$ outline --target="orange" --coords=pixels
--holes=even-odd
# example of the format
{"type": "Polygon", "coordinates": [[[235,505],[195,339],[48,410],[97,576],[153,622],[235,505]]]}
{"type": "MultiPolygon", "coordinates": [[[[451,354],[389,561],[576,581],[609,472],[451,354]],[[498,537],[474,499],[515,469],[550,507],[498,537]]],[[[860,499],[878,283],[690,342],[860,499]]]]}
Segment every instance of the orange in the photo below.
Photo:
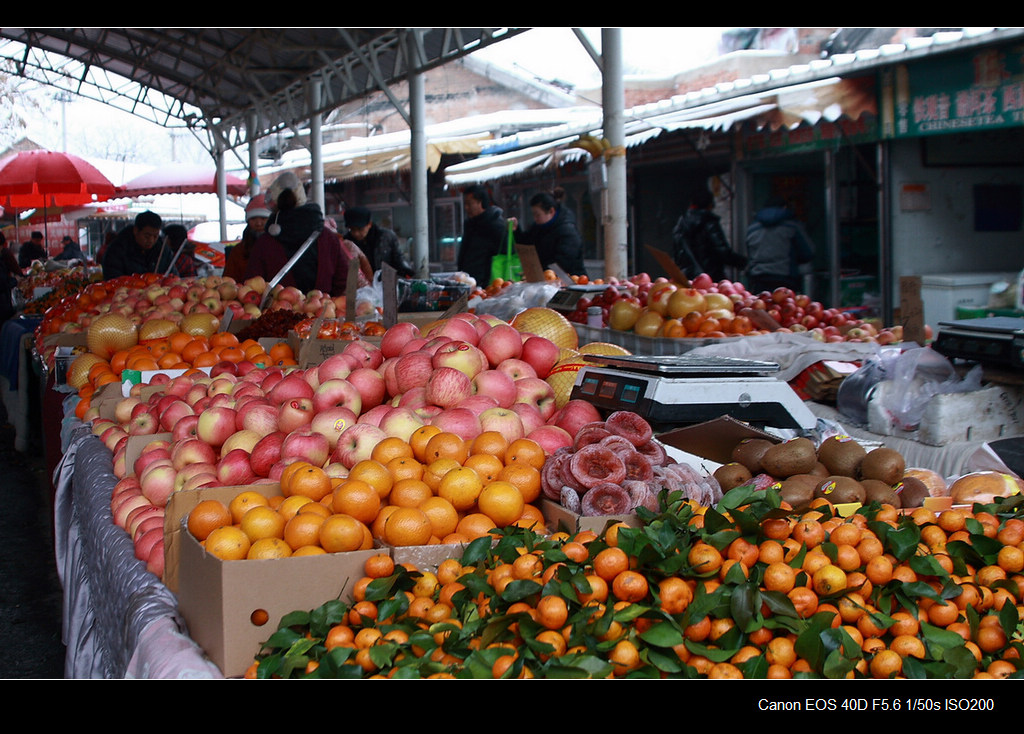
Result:
{"type": "Polygon", "coordinates": [[[619,600],[631,602],[639,602],[647,596],[649,587],[646,577],[637,571],[625,570],[616,575],[612,581],[611,586],[612,594],[619,600]]]}
{"type": "Polygon", "coordinates": [[[713,573],[717,573],[724,560],[720,551],[710,544],[702,541],[698,541],[693,545],[688,553],[687,561],[694,572],[701,575],[713,573]]]}
{"type": "Polygon", "coordinates": [[[275,363],[282,360],[294,359],[295,355],[290,345],[285,341],[281,341],[271,347],[268,354],[275,363]]]}
{"type": "Polygon", "coordinates": [[[461,465],[469,455],[469,446],[467,442],[456,434],[446,431],[441,431],[428,439],[424,448],[424,461],[428,463],[443,458],[453,459],[461,465]]]}
{"type": "Polygon", "coordinates": [[[658,595],[660,607],[667,613],[673,615],[683,613],[689,605],[693,598],[693,591],[687,582],[678,576],[669,576],[658,582],[658,595]]]}
{"type": "Polygon", "coordinates": [[[304,496],[318,502],[332,492],[332,485],[331,478],[324,469],[306,462],[298,462],[301,466],[288,474],[287,488],[284,483],[284,475],[282,475],[282,492],[288,496],[304,496]]]}
{"type": "Polygon", "coordinates": [[[384,526],[384,538],[387,543],[396,546],[411,546],[428,544],[433,531],[429,517],[420,509],[409,507],[398,507],[388,517],[384,526]]]}
{"type": "MultiPolygon", "coordinates": [[[[522,494],[514,485],[503,481],[495,481],[483,487],[477,498],[477,508],[484,514],[491,518],[495,526],[500,528],[510,525],[522,516],[525,504],[522,494]]],[[[452,472],[443,479],[441,489],[443,489],[446,481],[454,472],[452,472]]]]}
{"type": "Polygon", "coordinates": [[[368,530],[364,524],[355,518],[344,514],[336,513],[324,519],[320,526],[320,544],[328,553],[341,552],[346,552],[363,549],[366,543],[366,538],[368,530]]]}
{"type": "Polygon", "coordinates": [[[397,508],[397,506],[389,505],[383,505],[378,513],[377,517],[370,526],[371,532],[374,538],[380,540],[384,540],[384,529],[387,519],[397,508]]]}
{"type": "Polygon", "coordinates": [[[240,343],[237,335],[231,332],[219,331],[210,335],[209,340],[210,345],[219,347],[226,346],[236,346],[240,343]]]}
{"type": "Polygon", "coordinates": [[[440,426],[426,424],[413,431],[409,438],[408,442],[413,452],[413,457],[422,463],[427,463],[426,444],[433,436],[441,432],[440,426]]]}
{"type": "Polygon", "coordinates": [[[802,618],[807,618],[814,614],[817,610],[819,601],[816,593],[810,588],[806,586],[795,586],[787,595],[794,607],[798,616],[802,618]]]}
{"type": "Polygon", "coordinates": [[[830,596],[838,593],[847,588],[847,576],[844,570],[833,564],[829,563],[822,566],[812,573],[812,581],[815,592],[820,596],[830,596]]]}
{"type": "Polygon", "coordinates": [[[541,474],[539,470],[529,464],[513,463],[502,468],[499,472],[497,479],[514,485],[519,491],[526,503],[532,503],[537,501],[541,493],[541,474]]]}
{"type": "Polygon", "coordinates": [[[585,563],[589,558],[589,551],[587,547],[584,543],[577,541],[571,540],[564,543],[561,549],[568,559],[576,563],[585,563]]]}
{"type": "Polygon", "coordinates": [[[472,454],[464,461],[463,466],[475,470],[485,484],[499,479],[502,472],[506,468],[501,459],[489,454],[482,453],[480,454],[472,454]]]}
{"type": "Polygon", "coordinates": [[[285,466],[281,473],[279,480],[283,495],[287,497],[291,495],[291,479],[293,475],[306,468],[313,466],[310,462],[300,460],[289,463],[285,466]]]}
{"type": "Polygon", "coordinates": [[[420,479],[404,479],[395,483],[388,498],[388,504],[403,507],[418,507],[426,500],[434,496],[433,492],[428,484],[420,479]]]}
{"type": "Polygon", "coordinates": [[[864,572],[873,585],[877,586],[886,584],[892,579],[893,575],[894,567],[893,563],[887,555],[878,555],[873,558],[866,564],[864,572]]]}
{"type": "Polygon", "coordinates": [[[1006,573],[1017,573],[1024,570],[1024,550],[1020,547],[1013,545],[1004,545],[999,551],[997,555],[997,563],[1004,573],[1004,579],[1006,573]]]}
{"type": "Polygon", "coordinates": [[[423,473],[421,478],[428,484],[436,494],[439,488],[440,483],[445,474],[452,470],[462,466],[459,462],[451,458],[442,458],[427,463],[424,467],[423,473]]]}
{"type": "Polygon", "coordinates": [[[615,547],[607,547],[598,552],[593,561],[593,568],[595,573],[606,581],[611,582],[617,575],[623,571],[629,570],[630,566],[630,560],[628,555],[621,548],[615,547]]]}
{"type": "Polygon", "coordinates": [[[763,582],[764,588],[769,591],[775,591],[787,594],[794,588],[797,576],[797,570],[788,564],[782,561],[775,561],[767,566],[764,571],[763,582]]]}
{"type": "Polygon", "coordinates": [[[608,660],[612,663],[614,676],[622,676],[640,667],[641,663],[640,653],[635,643],[630,640],[619,640],[608,654],[608,660]]]}
{"type": "Polygon", "coordinates": [[[503,434],[497,431],[491,430],[482,432],[470,443],[470,456],[484,454],[497,458],[503,462],[509,443],[503,434]]]}
{"type": "Polygon", "coordinates": [[[872,658],[869,664],[869,669],[872,677],[876,678],[885,679],[892,678],[900,674],[902,670],[903,660],[901,656],[895,651],[888,649],[884,649],[877,652],[872,658]]]}
{"type": "Polygon", "coordinates": [[[186,345],[193,340],[193,336],[187,332],[177,331],[169,336],[167,340],[171,351],[176,353],[181,354],[186,345]]]}
{"type": "Polygon", "coordinates": [[[377,490],[383,500],[391,490],[394,480],[386,466],[374,459],[364,459],[348,470],[348,479],[358,479],[365,482],[377,490]]]}
{"type": "Polygon", "coordinates": [[[206,540],[212,531],[220,527],[230,525],[234,522],[231,511],[228,506],[218,500],[208,499],[199,502],[189,513],[187,523],[187,529],[197,540],[202,541],[206,540]]]}
{"type": "Polygon", "coordinates": [[[425,468],[423,464],[414,457],[395,457],[386,463],[385,466],[392,478],[393,483],[406,478],[419,479],[423,478],[425,468]]]}
{"type": "Polygon", "coordinates": [[[513,464],[526,464],[540,471],[543,467],[546,460],[546,453],[539,443],[529,438],[524,437],[511,441],[506,450],[504,460],[506,465],[513,464]]]}
{"type": "MultiPolygon", "coordinates": [[[[299,495],[283,498],[279,505],[276,506],[277,510],[287,522],[307,504],[313,503],[313,500],[308,497],[299,495]]],[[[273,509],[275,507],[273,500],[270,505],[273,509]]]]}
{"type": "Polygon", "coordinates": [[[767,644],[765,651],[765,658],[769,665],[781,665],[787,668],[791,668],[796,661],[797,657],[793,640],[787,636],[773,637],[767,644]]]}
{"type": "Polygon", "coordinates": [[[366,525],[371,525],[379,513],[382,502],[380,496],[375,488],[366,482],[356,479],[346,479],[337,487],[333,491],[332,510],[336,513],[349,515],[366,525]]]}
{"type": "Polygon", "coordinates": [[[796,523],[791,532],[791,536],[797,541],[805,544],[809,548],[814,548],[825,540],[825,531],[821,523],[816,520],[810,519],[802,519],[796,523]]]}
{"type": "MultiPolygon", "coordinates": [[[[460,466],[453,466],[439,478],[437,486],[437,495],[449,501],[457,511],[467,511],[474,507],[481,495],[484,488],[483,482],[478,473],[470,467],[460,466]]],[[[427,468],[433,472],[434,463],[427,468]]]]}
{"type": "Polygon", "coordinates": [[[206,551],[212,555],[223,560],[240,560],[245,559],[251,546],[251,542],[246,534],[239,528],[232,525],[227,525],[215,529],[208,535],[204,543],[206,551]]]}
{"type": "Polygon", "coordinates": [[[785,554],[785,550],[782,544],[775,540],[763,540],[759,546],[759,550],[758,561],[766,565],[784,560],[785,554]]]}
{"type": "Polygon", "coordinates": [[[392,459],[400,457],[409,458],[414,457],[412,446],[406,441],[399,437],[395,436],[389,436],[380,441],[371,451],[370,459],[374,460],[382,465],[387,465],[392,459]]]}
{"type": "Polygon", "coordinates": [[[276,538],[283,539],[284,529],[287,521],[279,512],[268,506],[256,505],[245,512],[240,520],[239,527],[249,537],[250,541],[254,542],[262,538],[276,538]]]}
{"type": "Polygon", "coordinates": [[[283,534],[284,541],[295,551],[304,546],[318,546],[320,541],[320,528],[326,518],[318,514],[306,512],[299,512],[286,522],[283,534]]]}
{"type": "Polygon", "coordinates": [[[293,551],[291,547],[285,540],[275,537],[265,537],[252,542],[248,552],[246,558],[251,560],[256,559],[270,559],[285,558],[291,556],[293,551]]]}
{"type": "Polygon", "coordinates": [[[354,647],[355,641],[355,633],[351,626],[344,623],[340,623],[332,626],[325,637],[324,643],[327,650],[331,650],[337,647],[354,647]]]}
{"type": "Polygon", "coordinates": [[[485,536],[491,533],[495,528],[494,522],[485,514],[478,512],[472,512],[462,517],[459,522],[457,527],[456,532],[464,535],[471,540],[485,536]]]}
{"type": "Polygon", "coordinates": [[[542,597],[536,604],[536,621],[549,630],[561,629],[567,623],[569,611],[566,600],[559,595],[551,594],[542,597]]]}
{"type": "Polygon", "coordinates": [[[433,535],[442,539],[456,530],[460,518],[458,512],[452,504],[443,497],[432,496],[421,502],[418,508],[425,513],[430,521],[433,535]]]}

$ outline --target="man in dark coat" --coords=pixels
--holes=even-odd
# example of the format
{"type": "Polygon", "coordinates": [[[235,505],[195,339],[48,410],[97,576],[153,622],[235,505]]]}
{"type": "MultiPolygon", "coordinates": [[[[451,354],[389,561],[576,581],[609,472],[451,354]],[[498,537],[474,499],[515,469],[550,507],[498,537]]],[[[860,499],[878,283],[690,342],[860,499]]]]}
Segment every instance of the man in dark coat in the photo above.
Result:
{"type": "Polygon", "coordinates": [[[583,241],[576,224],[575,216],[569,208],[563,205],[564,193],[560,189],[553,193],[540,192],[532,196],[529,203],[534,224],[523,230],[519,227],[518,220],[513,218],[515,230],[514,235],[517,243],[531,245],[535,247],[542,266],[547,267],[552,263],[556,263],[569,275],[587,275],[583,255],[583,241]]]}
{"type": "Polygon", "coordinates": [[[37,231],[33,231],[30,240],[23,243],[19,251],[18,258],[19,265],[23,270],[31,265],[34,260],[44,261],[47,259],[46,251],[43,243],[44,239],[42,232],[37,231]]]}
{"type": "Polygon", "coordinates": [[[404,259],[398,237],[394,231],[379,226],[373,222],[370,210],[365,207],[351,207],[344,212],[345,224],[348,229],[347,238],[355,243],[369,259],[374,272],[381,269],[382,264],[386,262],[395,268],[399,276],[412,276],[415,269],[404,259]]]}
{"type": "Polygon", "coordinates": [[[457,263],[457,268],[474,278],[479,286],[485,287],[491,282],[491,259],[502,251],[507,242],[508,233],[507,222],[501,209],[491,203],[490,197],[484,187],[475,185],[464,191],[463,198],[466,215],[457,263]]]}
{"type": "Polygon", "coordinates": [[[137,215],[132,225],[121,230],[110,243],[103,257],[102,266],[104,280],[109,280],[125,275],[152,273],[163,274],[169,267],[173,252],[161,242],[162,218],[152,211],[146,211],[137,215]]]}
{"type": "Polygon", "coordinates": [[[712,211],[714,201],[711,192],[706,189],[698,189],[691,197],[689,208],[679,219],[673,230],[673,239],[675,246],[675,262],[690,279],[705,272],[716,282],[726,278],[726,265],[741,269],[747,265],[747,258],[731,248],[720,222],[720,217],[712,211]]]}

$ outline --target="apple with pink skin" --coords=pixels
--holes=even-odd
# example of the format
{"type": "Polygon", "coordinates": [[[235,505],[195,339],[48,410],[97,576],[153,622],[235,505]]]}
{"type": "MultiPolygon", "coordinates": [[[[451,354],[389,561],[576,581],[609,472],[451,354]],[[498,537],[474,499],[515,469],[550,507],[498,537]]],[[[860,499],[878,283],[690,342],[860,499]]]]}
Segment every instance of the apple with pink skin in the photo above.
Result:
{"type": "Polygon", "coordinates": [[[464,372],[452,367],[443,366],[434,370],[427,381],[425,393],[426,400],[430,403],[446,408],[454,407],[458,403],[472,395],[473,390],[471,378],[464,372]]]}
{"type": "Polygon", "coordinates": [[[531,364],[521,359],[508,359],[497,365],[495,369],[503,372],[516,381],[526,378],[537,378],[538,374],[531,364]]]}
{"type": "Polygon", "coordinates": [[[419,327],[415,323],[409,322],[399,322],[388,328],[381,339],[380,348],[383,358],[398,356],[404,346],[414,339],[422,337],[419,327]]]}
{"type": "Polygon", "coordinates": [[[348,343],[343,350],[343,354],[355,359],[356,363],[356,369],[361,367],[375,369],[381,364],[384,358],[377,347],[360,340],[355,340],[348,343]]]}
{"type": "Polygon", "coordinates": [[[318,467],[324,467],[332,452],[327,436],[311,430],[300,429],[287,434],[282,444],[281,451],[281,458],[285,461],[305,461],[318,467]]]}
{"type": "Polygon", "coordinates": [[[281,460],[281,448],[287,434],[279,431],[264,436],[257,442],[250,454],[250,465],[257,476],[264,477],[268,476],[273,465],[281,460]]]}
{"type": "Polygon", "coordinates": [[[158,530],[151,529],[145,533],[133,538],[133,545],[135,557],[140,561],[147,563],[157,546],[162,546],[164,541],[163,533],[162,529],[158,530]]]}
{"type": "Polygon", "coordinates": [[[127,438],[128,432],[118,425],[110,427],[99,437],[106,447],[113,452],[116,448],[117,442],[123,438],[127,438]]]}
{"type": "Polygon", "coordinates": [[[330,450],[333,451],[342,432],[358,421],[357,415],[349,409],[343,406],[337,406],[316,413],[311,421],[310,430],[321,434],[327,438],[330,450]]]}
{"type": "Polygon", "coordinates": [[[126,528],[127,518],[130,513],[139,507],[149,506],[155,504],[149,499],[141,493],[139,494],[126,495],[112,510],[114,523],[119,527],[126,528]]]}
{"type": "Polygon", "coordinates": [[[535,377],[524,377],[515,382],[517,393],[516,402],[529,404],[537,408],[544,422],[546,422],[553,416],[557,409],[557,399],[553,387],[545,380],[535,377]]]}
{"type": "Polygon", "coordinates": [[[394,408],[388,403],[382,403],[364,412],[358,416],[357,422],[364,423],[369,423],[379,427],[381,421],[386,414],[394,408]]]}
{"type": "Polygon", "coordinates": [[[476,346],[467,342],[455,340],[441,345],[433,355],[432,360],[432,368],[450,367],[461,371],[471,379],[481,372],[489,367],[487,356],[476,346]]]}
{"type": "MultiPolygon", "coordinates": [[[[422,350],[426,347],[428,340],[425,336],[420,336],[412,339],[404,345],[401,348],[399,352],[395,357],[399,357],[412,352],[422,350]]],[[[391,357],[385,357],[385,361],[390,358],[391,357]]]]}
{"type": "Polygon", "coordinates": [[[397,390],[394,394],[400,394],[419,386],[425,386],[434,368],[430,354],[422,351],[416,351],[400,357],[394,366],[397,390]]]}
{"type": "Polygon", "coordinates": [[[515,382],[509,374],[499,369],[488,369],[480,372],[472,380],[473,391],[474,395],[484,395],[493,398],[499,406],[509,407],[515,402],[517,395],[515,382]]]}
{"type": "Polygon", "coordinates": [[[171,449],[164,447],[156,447],[142,451],[133,463],[132,468],[134,475],[140,476],[153,461],[161,459],[172,459],[171,449]]]}
{"type": "Polygon", "coordinates": [[[309,368],[316,371],[319,383],[322,383],[332,379],[344,379],[348,377],[352,371],[351,363],[344,353],[338,353],[327,357],[318,365],[314,368],[309,368]]]}
{"type": "Polygon", "coordinates": [[[235,430],[236,416],[236,411],[232,408],[225,406],[206,407],[199,415],[199,421],[196,428],[196,437],[216,448],[220,447],[235,430]]]}
{"type": "Polygon", "coordinates": [[[160,429],[160,423],[158,415],[154,412],[152,407],[147,404],[139,404],[144,409],[136,412],[129,422],[127,428],[129,435],[151,435],[157,433],[160,429]]]}
{"type": "Polygon", "coordinates": [[[400,394],[395,368],[401,357],[392,357],[386,359],[378,369],[378,371],[384,379],[386,391],[385,402],[389,396],[394,396],[400,394]]]}
{"type": "Polygon", "coordinates": [[[517,402],[509,409],[518,414],[522,421],[525,435],[546,422],[539,411],[537,407],[530,403],[524,402],[517,402]]]}
{"type": "Polygon", "coordinates": [[[180,441],[186,438],[196,436],[199,418],[198,414],[184,416],[171,430],[172,438],[175,441],[180,441]]]}
{"type": "Polygon", "coordinates": [[[345,431],[340,437],[337,445],[330,457],[330,461],[340,463],[350,470],[359,461],[370,458],[374,447],[388,436],[383,430],[368,423],[356,423],[345,431]]]}
{"type": "Polygon", "coordinates": [[[439,427],[443,431],[452,433],[459,436],[466,441],[471,441],[481,433],[481,419],[473,412],[464,408],[453,407],[443,410],[433,417],[430,424],[439,427]]]}
{"type": "Polygon", "coordinates": [[[426,351],[432,355],[435,355],[440,348],[455,341],[450,336],[444,335],[435,335],[437,336],[432,336],[422,345],[421,350],[426,351]]]}
{"type": "Polygon", "coordinates": [[[380,420],[378,426],[388,437],[397,437],[407,442],[414,431],[424,425],[424,420],[410,407],[392,407],[380,420]]]}
{"type": "Polygon", "coordinates": [[[388,393],[385,380],[377,368],[362,367],[352,371],[348,378],[348,382],[354,386],[361,397],[363,410],[369,410],[381,404],[388,393]]]}
{"type": "Polygon", "coordinates": [[[218,458],[218,451],[208,443],[196,437],[192,437],[173,443],[171,451],[171,462],[175,469],[180,471],[185,467],[192,464],[215,464],[218,458]]]}
{"type": "Polygon", "coordinates": [[[571,447],[573,444],[573,437],[565,430],[555,425],[547,424],[537,427],[526,435],[526,437],[537,442],[545,451],[546,455],[551,455],[558,449],[564,447],[571,447]]]}
{"type": "Polygon", "coordinates": [[[203,409],[210,407],[224,407],[235,408],[235,400],[229,393],[219,392],[208,396],[206,405],[203,405],[203,409]]]}
{"type": "Polygon", "coordinates": [[[489,364],[492,369],[506,359],[520,358],[524,344],[521,333],[514,327],[507,323],[492,326],[480,336],[478,346],[488,359],[489,364]]]}
{"type": "Polygon", "coordinates": [[[468,397],[458,403],[455,407],[467,409],[479,416],[484,411],[493,407],[499,407],[499,403],[494,398],[489,395],[481,394],[475,394],[468,397]]]}
{"type": "Polygon", "coordinates": [[[279,415],[279,409],[262,399],[256,399],[237,409],[236,428],[253,431],[263,436],[268,434],[278,429],[279,415]]]}
{"type": "Polygon", "coordinates": [[[151,464],[140,477],[140,485],[143,495],[149,499],[154,505],[165,506],[169,497],[173,493],[175,485],[175,478],[177,471],[169,460],[161,460],[151,464]]]}
{"type": "Polygon", "coordinates": [[[428,403],[413,409],[413,412],[425,423],[430,423],[434,417],[444,411],[445,409],[439,406],[428,403]]]}
{"type": "Polygon", "coordinates": [[[220,452],[222,456],[232,450],[239,448],[243,449],[248,454],[259,440],[265,435],[248,429],[238,430],[229,437],[221,447],[220,452]]]}
{"type": "Polygon", "coordinates": [[[489,431],[496,431],[500,433],[510,442],[523,437],[526,435],[523,422],[518,413],[511,408],[501,407],[495,407],[484,411],[479,417],[479,423],[482,432],[489,431]]]}
{"type": "Polygon", "coordinates": [[[148,507],[140,507],[131,512],[126,519],[126,528],[133,539],[142,533],[154,528],[159,528],[162,534],[165,522],[166,509],[158,507],[153,504],[148,507]]]}
{"type": "Polygon", "coordinates": [[[175,491],[181,491],[193,476],[204,474],[209,475],[216,480],[218,459],[213,462],[205,463],[191,463],[184,466],[177,471],[175,479],[175,491]]]}
{"type": "Polygon", "coordinates": [[[312,399],[314,412],[318,412],[335,407],[346,407],[357,415],[362,411],[362,397],[354,385],[346,379],[332,378],[320,384],[316,389],[312,399]]]}
{"type": "Polygon", "coordinates": [[[585,424],[602,420],[601,416],[597,408],[587,401],[580,399],[571,399],[550,418],[548,423],[559,427],[565,430],[574,437],[585,424]]]}
{"type": "Polygon", "coordinates": [[[238,486],[250,484],[257,477],[250,464],[249,452],[242,448],[234,448],[223,455],[217,463],[217,474],[218,482],[224,486],[238,486]]]}
{"type": "Polygon", "coordinates": [[[310,425],[315,413],[312,398],[294,398],[288,400],[280,406],[277,424],[279,430],[285,433],[289,433],[300,428],[310,425]]]}
{"type": "Polygon", "coordinates": [[[475,327],[470,321],[460,318],[449,318],[431,330],[427,335],[427,337],[441,335],[448,336],[457,341],[462,341],[475,346],[479,341],[479,335],[475,327]]]}
{"type": "Polygon", "coordinates": [[[128,396],[120,399],[115,406],[114,411],[114,417],[117,422],[123,426],[129,423],[133,416],[133,412],[137,406],[143,404],[142,398],[135,396],[128,396]]]}
{"type": "Polygon", "coordinates": [[[561,350],[555,343],[545,337],[530,335],[523,343],[520,358],[532,366],[537,376],[543,379],[547,377],[560,358],[561,350]]]}
{"type": "Polygon", "coordinates": [[[281,405],[293,399],[313,398],[314,390],[310,384],[298,373],[293,372],[286,375],[272,387],[266,394],[268,399],[274,404],[281,405]]]}
{"type": "Polygon", "coordinates": [[[160,412],[159,422],[162,430],[172,432],[175,426],[186,416],[194,415],[194,411],[191,405],[179,398],[175,398],[160,412]]]}
{"type": "Polygon", "coordinates": [[[194,383],[191,375],[179,375],[172,378],[164,387],[164,395],[173,396],[180,398],[184,398],[192,387],[194,383]]]}

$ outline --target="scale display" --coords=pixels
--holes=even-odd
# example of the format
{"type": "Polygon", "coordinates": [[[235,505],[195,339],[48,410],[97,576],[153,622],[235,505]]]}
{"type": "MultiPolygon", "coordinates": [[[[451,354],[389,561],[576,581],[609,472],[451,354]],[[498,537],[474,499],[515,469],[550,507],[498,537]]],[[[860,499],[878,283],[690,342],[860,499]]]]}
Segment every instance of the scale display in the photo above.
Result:
{"type": "Polygon", "coordinates": [[[587,365],[580,370],[571,393],[572,398],[585,400],[604,411],[631,410],[662,429],[702,422],[727,415],[757,425],[810,430],[816,426],[816,418],[788,384],[772,376],[780,367],[775,363],[725,358],[691,358],[684,355],[665,357],[650,357],[587,355],[586,359],[599,364],[587,365]]]}

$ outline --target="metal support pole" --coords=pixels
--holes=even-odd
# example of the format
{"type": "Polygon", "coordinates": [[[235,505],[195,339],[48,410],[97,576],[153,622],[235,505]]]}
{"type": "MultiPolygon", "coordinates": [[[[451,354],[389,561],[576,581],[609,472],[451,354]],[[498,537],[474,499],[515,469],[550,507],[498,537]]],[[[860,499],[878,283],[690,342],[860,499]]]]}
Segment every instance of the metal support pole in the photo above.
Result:
{"type": "Polygon", "coordinates": [[[621,28],[602,28],[602,67],[603,71],[602,100],[604,116],[603,132],[610,145],[605,157],[607,179],[602,208],[605,262],[605,276],[623,278],[629,275],[627,228],[626,163],[624,129],[624,89],[623,84],[621,28]]]}
{"type": "Polygon", "coordinates": [[[838,201],[836,163],[835,151],[827,150],[824,154],[824,178],[825,208],[827,227],[827,246],[829,254],[830,282],[830,306],[839,307],[841,298],[841,257],[838,212],[838,201]]]}
{"type": "MultiPolygon", "coordinates": [[[[309,199],[319,205],[321,209],[325,213],[325,202],[322,145],[322,116],[318,111],[310,115],[310,154],[311,164],[310,168],[311,180],[309,199]]],[[[312,110],[318,110],[322,88],[322,81],[319,77],[315,77],[310,80],[309,87],[309,102],[312,110]]]]}
{"type": "Polygon", "coordinates": [[[261,187],[258,179],[258,165],[259,167],[257,140],[254,136],[258,128],[258,120],[256,112],[254,111],[248,115],[248,128],[247,132],[248,148],[248,161],[249,175],[248,179],[249,189],[249,195],[253,197],[257,196],[260,192],[261,187]]]}
{"type": "Polygon", "coordinates": [[[227,193],[227,189],[225,165],[225,153],[222,147],[218,147],[216,154],[216,178],[218,201],[219,225],[220,241],[223,242],[227,240],[227,213],[226,209],[227,193]]]}
{"type": "Polygon", "coordinates": [[[409,72],[410,121],[411,189],[413,220],[412,251],[412,264],[417,278],[425,279],[429,276],[428,221],[427,172],[425,134],[425,87],[422,73],[409,72]]]}

